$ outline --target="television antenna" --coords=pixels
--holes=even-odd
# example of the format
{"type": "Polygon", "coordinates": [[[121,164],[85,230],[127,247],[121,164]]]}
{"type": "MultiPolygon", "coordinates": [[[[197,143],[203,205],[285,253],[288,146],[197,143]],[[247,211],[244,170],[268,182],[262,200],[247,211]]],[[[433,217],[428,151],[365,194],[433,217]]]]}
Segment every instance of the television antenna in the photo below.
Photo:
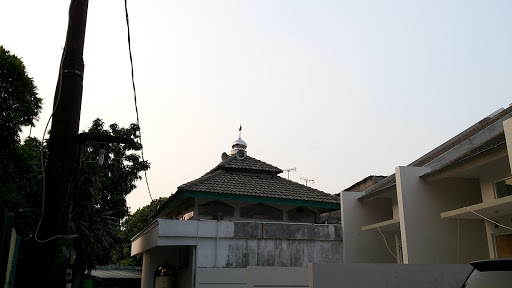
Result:
{"type": "Polygon", "coordinates": [[[289,173],[292,172],[296,172],[297,170],[298,169],[294,167],[292,168],[284,169],[284,172],[287,172],[287,178],[289,181],[289,173]]]}
{"type": "Polygon", "coordinates": [[[315,179],[305,178],[306,177],[301,177],[300,179],[305,182],[305,186],[308,186],[308,182],[311,182],[312,184],[315,183],[315,179]]]}

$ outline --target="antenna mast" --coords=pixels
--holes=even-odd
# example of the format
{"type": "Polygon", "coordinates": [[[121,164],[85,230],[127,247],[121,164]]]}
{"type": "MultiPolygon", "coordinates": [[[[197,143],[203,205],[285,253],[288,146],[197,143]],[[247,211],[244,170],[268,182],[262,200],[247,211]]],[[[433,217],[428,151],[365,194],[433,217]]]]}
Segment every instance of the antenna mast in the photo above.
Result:
{"type": "Polygon", "coordinates": [[[284,169],[284,172],[287,172],[287,178],[289,181],[289,174],[290,172],[294,172],[297,171],[297,168],[295,167],[292,168],[284,169]]]}
{"type": "Polygon", "coordinates": [[[308,186],[308,182],[311,182],[313,184],[315,183],[315,179],[305,178],[306,177],[301,177],[300,179],[305,182],[305,186],[308,186]]]}

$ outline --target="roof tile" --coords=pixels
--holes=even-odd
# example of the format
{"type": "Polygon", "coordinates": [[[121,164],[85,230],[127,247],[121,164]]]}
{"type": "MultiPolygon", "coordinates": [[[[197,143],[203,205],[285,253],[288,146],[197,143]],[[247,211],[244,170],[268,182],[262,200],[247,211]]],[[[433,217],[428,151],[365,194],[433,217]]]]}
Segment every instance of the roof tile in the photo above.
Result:
{"type": "Polygon", "coordinates": [[[182,185],[177,189],[205,192],[232,194],[252,196],[292,199],[299,200],[338,203],[340,199],[335,196],[307,186],[286,179],[276,175],[271,175],[248,173],[239,173],[222,170],[208,173],[202,177],[182,185]]]}

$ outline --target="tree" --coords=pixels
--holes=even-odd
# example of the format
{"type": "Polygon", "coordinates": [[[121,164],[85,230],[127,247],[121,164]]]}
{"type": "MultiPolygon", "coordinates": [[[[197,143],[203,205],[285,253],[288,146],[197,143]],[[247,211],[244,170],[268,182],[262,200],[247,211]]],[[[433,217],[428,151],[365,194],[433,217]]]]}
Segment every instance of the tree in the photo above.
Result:
{"type": "Polygon", "coordinates": [[[4,145],[7,143],[15,140],[19,141],[19,134],[22,126],[32,126],[41,110],[42,99],[37,96],[37,89],[33,82],[33,79],[28,76],[26,69],[21,59],[11,53],[0,45],[0,139],[2,139],[0,145],[4,145]]]}
{"type": "MultiPolygon", "coordinates": [[[[136,142],[135,147],[128,145],[112,143],[87,143],[82,149],[81,161],[76,184],[76,190],[72,215],[72,230],[77,234],[82,236],[85,253],[87,260],[86,268],[91,269],[97,264],[103,265],[111,263],[111,254],[121,221],[130,213],[126,204],[126,196],[136,188],[136,181],[141,179],[140,173],[149,169],[149,162],[141,160],[139,155],[133,152],[141,149],[141,145],[136,142]],[[96,163],[100,149],[105,149],[104,164],[100,166],[96,163]]],[[[114,123],[106,129],[104,122],[100,119],[95,119],[87,133],[94,134],[128,137],[134,139],[138,138],[139,128],[137,124],[132,124],[127,128],[123,128],[114,123]]]]}
{"type": "MultiPolygon", "coordinates": [[[[0,45],[0,152],[0,208],[6,209],[14,214],[14,227],[22,239],[18,261],[18,273],[27,273],[34,270],[34,263],[24,256],[37,253],[46,246],[35,241],[34,234],[41,216],[42,189],[43,185],[41,166],[45,167],[48,155],[46,145],[42,146],[41,141],[35,138],[27,138],[21,144],[19,134],[23,126],[33,124],[41,110],[42,99],[37,96],[36,89],[32,79],[28,76],[22,61],[0,45]]],[[[85,143],[78,170],[74,172],[69,188],[75,190],[72,216],[72,232],[80,236],[82,245],[80,253],[86,261],[80,261],[86,269],[91,269],[97,264],[111,263],[110,256],[116,237],[120,230],[120,221],[128,215],[125,197],[136,187],[134,183],[142,177],[138,174],[149,169],[149,163],[133,152],[142,148],[137,142],[134,146],[102,143],[85,143]],[[95,160],[99,148],[106,149],[104,166],[99,166],[89,160],[95,160]]],[[[138,138],[139,128],[135,123],[126,128],[120,127],[116,124],[111,124],[107,129],[99,118],[92,123],[89,133],[138,138]]],[[[18,277],[17,285],[32,284],[31,277],[18,277]]]]}
{"type": "Polygon", "coordinates": [[[6,173],[10,179],[3,179],[0,183],[0,208],[4,208],[15,215],[14,227],[19,235],[24,239],[28,239],[34,236],[36,228],[41,211],[41,196],[42,178],[40,158],[40,151],[41,143],[37,138],[30,137],[25,139],[23,145],[13,145],[4,164],[8,163],[7,166],[2,167],[5,174],[1,176],[0,177],[4,178],[6,173]]]}
{"type": "Polygon", "coordinates": [[[152,217],[157,210],[166,200],[166,198],[154,199],[150,204],[138,209],[132,214],[127,216],[122,222],[118,235],[118,243],[112,251],[112,259],[114,263],[118,263],[122,265],[133,266],[140,266],[142,263],[142,259],[135,257],[131,257],[131,239],[154,220],[152,217]]]}
{"type": "Polygon", "coordinates": [[[42,99],[37,96],[37,89],[32,80],[28,75],[22,60],[0,45],[0,169],[0,208],[4,208],[15,214],[15,227],[22,237],[28,237],[32,235],[35,221],[33,220],[39,210],[34,203],[40,203],[41,172],[38,153],[41,142],[34,138],[27,138],[22,146],[20,143],[19,134],[23,126],[32,125],[37,118],[41,110],[42,99]]]}

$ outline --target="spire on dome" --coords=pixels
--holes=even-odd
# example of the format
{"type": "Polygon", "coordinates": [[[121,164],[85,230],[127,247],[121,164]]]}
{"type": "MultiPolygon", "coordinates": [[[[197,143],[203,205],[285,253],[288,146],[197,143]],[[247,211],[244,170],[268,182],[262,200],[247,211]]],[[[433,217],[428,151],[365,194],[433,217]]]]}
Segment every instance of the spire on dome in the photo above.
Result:
{"type": "Polygon", "coordinates": [[[242,125],[240,125],[239,132],[239,138],[232,143],[232,148],[230,156],[231,155],[235,155],[237,151],[241,150],[245,151],[247,147],[247,143],[243,140],[241,139],[241,135],[242,125]]]}

